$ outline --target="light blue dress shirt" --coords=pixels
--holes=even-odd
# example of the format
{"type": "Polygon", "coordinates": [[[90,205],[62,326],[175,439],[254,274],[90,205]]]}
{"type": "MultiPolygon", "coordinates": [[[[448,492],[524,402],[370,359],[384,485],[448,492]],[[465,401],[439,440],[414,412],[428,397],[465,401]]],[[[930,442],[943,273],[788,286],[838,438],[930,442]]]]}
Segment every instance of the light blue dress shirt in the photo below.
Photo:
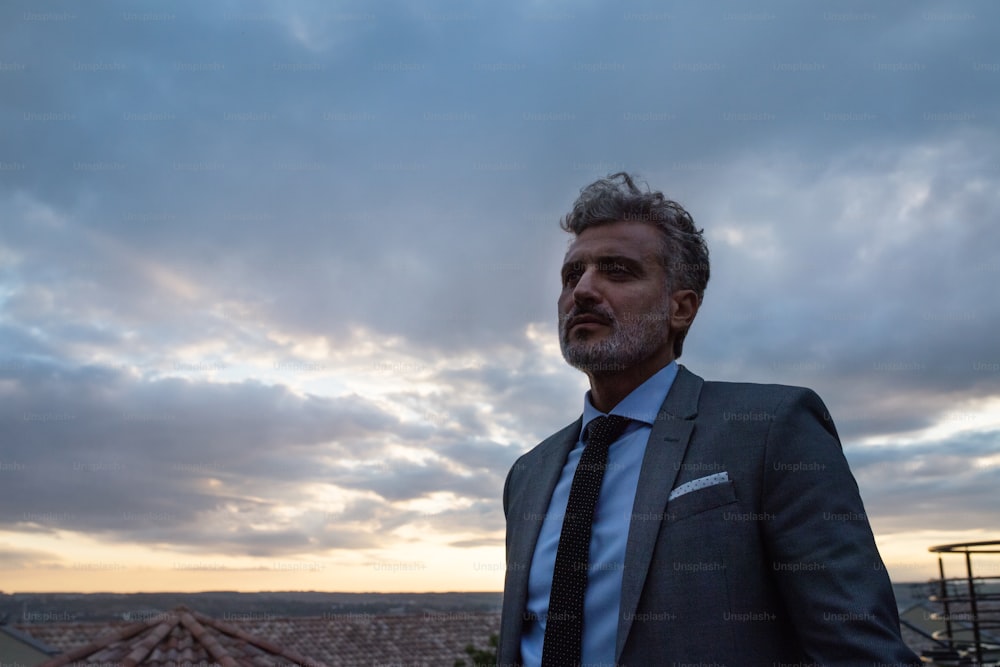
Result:
{"type": "MultiPolygon", "coordinates": [[[[588,583],[585,595],[582,665],[608,667],[614,665],[624,561],[629,527],[642,462],[648,438],[661,406],[677,374],[677,362],[671,362],[630,393],[608,413],[633,419],[621,437],[610,446],[607,466],[595,511],[590,547],[588,583]]],[[[540,664],[555,559],[572,481],[584,447],[583,436],[590,421],[603,414],[591,405],[589,390],[584,399],[583,422],[580,438],[569,454],[553,493],[534,552],[529,575],[526,615],[521,644],[522,661],[525,667],[532,667],[540,664]]]]}

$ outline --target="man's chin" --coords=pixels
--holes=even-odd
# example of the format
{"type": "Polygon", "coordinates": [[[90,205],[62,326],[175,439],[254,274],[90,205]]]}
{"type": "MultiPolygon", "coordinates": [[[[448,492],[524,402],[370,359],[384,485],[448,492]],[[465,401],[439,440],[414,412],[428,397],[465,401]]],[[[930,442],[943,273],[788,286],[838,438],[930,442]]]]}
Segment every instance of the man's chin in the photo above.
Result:
{"type": "Polygon", "coordinates": [[[601,375],[615,373],[619,373],[629,368],[627,364],[605,359],[567,359],[567,364],[588,375],[601,375]]]}
{"type": "Polygon", "coordinates": [[[562,355],[567,364],[587,374],[597,374],[609,372],[618,372],[627,368],[627,364],[604,351],[595,350],[593,345],[580,345],[578,342],[562,347],[562,355]]]}

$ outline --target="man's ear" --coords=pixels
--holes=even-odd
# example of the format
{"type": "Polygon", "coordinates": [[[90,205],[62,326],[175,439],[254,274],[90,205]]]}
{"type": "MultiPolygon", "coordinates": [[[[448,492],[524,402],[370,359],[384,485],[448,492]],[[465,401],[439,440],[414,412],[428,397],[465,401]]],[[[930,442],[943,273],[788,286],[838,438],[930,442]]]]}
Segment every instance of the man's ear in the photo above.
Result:
{"type": "Polygon", "coordinates": [[[691,326],[700,306],[700,300],[697,294],[694,290],[677,290],[671,294],[670,323],[671,330],[678,331],[685,331],[691,326]]]}

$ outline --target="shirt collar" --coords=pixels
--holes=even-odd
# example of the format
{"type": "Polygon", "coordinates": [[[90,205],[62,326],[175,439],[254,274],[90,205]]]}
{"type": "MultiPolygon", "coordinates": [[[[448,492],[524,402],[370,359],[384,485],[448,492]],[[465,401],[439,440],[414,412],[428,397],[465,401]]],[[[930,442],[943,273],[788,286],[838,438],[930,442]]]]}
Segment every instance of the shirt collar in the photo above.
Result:
{"type": "MultiPolygon", "coordinates": [[[[629,394],[621,401],[607,414],[623,416],[652,426],[655,422],[660,409],[678,372],[678,366],[676,361],[671,361],[629,394]]],[[[604,414],[592,405],[589,389],[585,394],[584,401],[582,432],[585,432],[590,421],[604,414]]]]}

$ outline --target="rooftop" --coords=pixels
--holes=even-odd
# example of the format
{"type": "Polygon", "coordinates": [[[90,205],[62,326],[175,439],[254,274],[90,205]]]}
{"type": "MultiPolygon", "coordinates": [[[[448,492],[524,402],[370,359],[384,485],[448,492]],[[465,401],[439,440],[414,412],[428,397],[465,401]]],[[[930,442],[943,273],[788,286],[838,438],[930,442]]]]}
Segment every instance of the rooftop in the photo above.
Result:
{"type": "Polygon", "coordinates": [[[437,667],[468,658],[464,648],[469,644],[486,647],[489,636],[499,630],[499,613],[465,612],[391,615],[331,614],[321,617],[274,618],[248,614],[219,621],[184,607],[138,622],[20,624],[19,629],[62,653],[41,664],[46,667],[118,664],[124,667],[139,665],[209,665],[263,667],[298,665],[305,667],[370,667],[374,664],[437,667]]]}

